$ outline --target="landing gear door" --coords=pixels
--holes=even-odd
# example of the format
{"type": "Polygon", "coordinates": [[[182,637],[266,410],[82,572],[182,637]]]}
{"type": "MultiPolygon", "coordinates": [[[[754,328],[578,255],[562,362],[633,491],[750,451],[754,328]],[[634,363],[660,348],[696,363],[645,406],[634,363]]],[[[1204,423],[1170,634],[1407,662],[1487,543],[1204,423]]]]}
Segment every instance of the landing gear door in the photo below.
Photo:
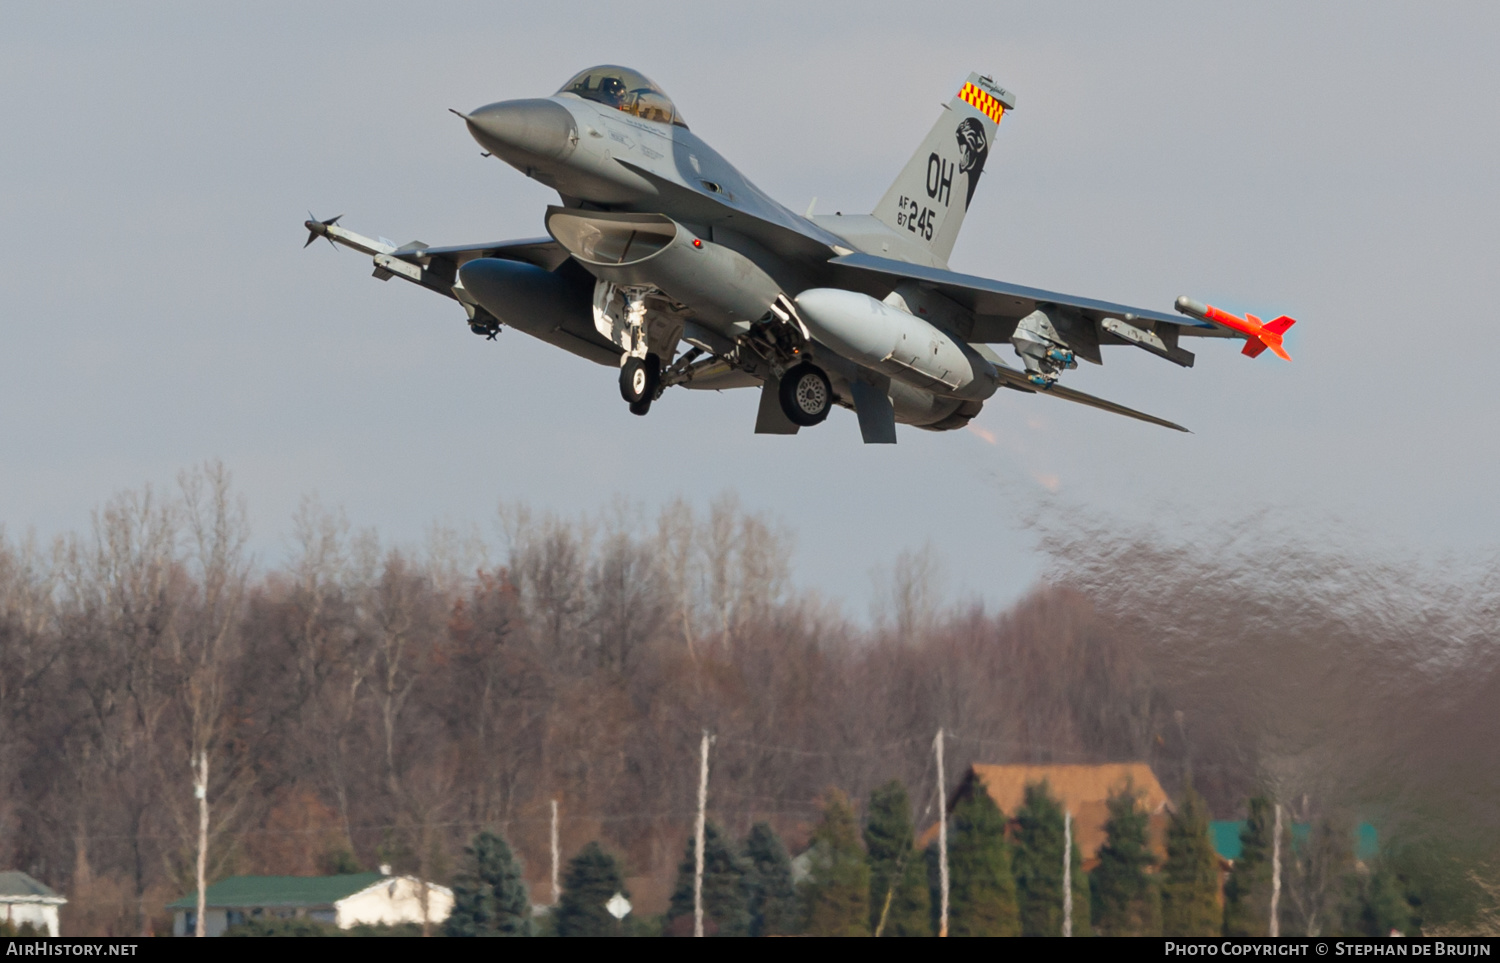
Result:
{"type": "Polygon", "coordinates": [[[896,444],[896,434],[894,409],[885,389],[866,381],[856,379],[851,381],[850,385],[863,442],[867,444],[896,444]]]}
{"type": "Polygon", "coordinates": [[[783,410],[780,400],[780,378],[772,376],[766,379],[762,387],[755,430],[755,434],[795,435],[799,430],[799,426],[792,422],[783,410]]]}
{"type": "Polygon", "coordinates": [[[616,285],[605,281],[596,281],[594,288],[592,313],[596,330],[624,353],[629,354],[633,345],[632,330],[626,318],[625,298],[620,294],[616,285]]]}

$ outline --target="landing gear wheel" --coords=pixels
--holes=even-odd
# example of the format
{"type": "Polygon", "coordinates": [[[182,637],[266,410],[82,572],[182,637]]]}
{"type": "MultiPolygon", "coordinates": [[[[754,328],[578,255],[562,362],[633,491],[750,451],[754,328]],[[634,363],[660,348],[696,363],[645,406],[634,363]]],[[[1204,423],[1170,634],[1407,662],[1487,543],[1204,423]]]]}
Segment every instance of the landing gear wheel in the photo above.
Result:
{"type": "Polygon", "coordinates": [[[827,416],[834,400],[827,376],[814,365],[804,363],[796,366],[785,373],[780,382],[779,399],[784,412],[794,424],[805,427],[820,424],[827,416]]]}
{"type": "Polygon", "coordinates": [[[652,352],[643,359],[629,357],[622,366],[620,376],[620,387],[622,398],[630,404],[632,413],[645,415],[660,386],[661,358],[652,352]]]}

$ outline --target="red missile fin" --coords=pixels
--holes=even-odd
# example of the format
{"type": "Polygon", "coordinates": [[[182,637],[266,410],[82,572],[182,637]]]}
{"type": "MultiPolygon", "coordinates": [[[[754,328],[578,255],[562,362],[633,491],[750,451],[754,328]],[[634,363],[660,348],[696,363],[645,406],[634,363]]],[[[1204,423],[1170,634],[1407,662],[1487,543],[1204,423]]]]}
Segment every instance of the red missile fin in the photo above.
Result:
{"type": "Polygon", "coordinates": [[[1266,349],[1267,344],[1259,340],[1251,338],[1247,338],[1241,354],[1252,358],[1256,357],[1266,349]]]}
{"type": "Polygon", "coordinates": [[[1281,316],[1264,325],[1257,334],[1258,339],[1269,347],[1279,357],[1287,361],[1293,360],[1284,348],[1282,335],[1296,320],[1286,316],[1281,316]]]}

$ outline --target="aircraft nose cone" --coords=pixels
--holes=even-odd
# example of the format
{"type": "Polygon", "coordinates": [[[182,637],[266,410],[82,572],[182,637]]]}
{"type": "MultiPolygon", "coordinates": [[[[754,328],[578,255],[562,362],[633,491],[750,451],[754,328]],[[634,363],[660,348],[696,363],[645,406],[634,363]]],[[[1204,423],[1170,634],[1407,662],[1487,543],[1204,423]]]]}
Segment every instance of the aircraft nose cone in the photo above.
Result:
{"type": "Polygon", "coordinates": [[[503,156],[517,152],[537,157],[561,160],[569,155],[577,145],[578,131],[571,113],[554,101],[543,99],[526,99],[501,102],[479,108],[465,117],[472,136],[484,147],[503,156]]]}

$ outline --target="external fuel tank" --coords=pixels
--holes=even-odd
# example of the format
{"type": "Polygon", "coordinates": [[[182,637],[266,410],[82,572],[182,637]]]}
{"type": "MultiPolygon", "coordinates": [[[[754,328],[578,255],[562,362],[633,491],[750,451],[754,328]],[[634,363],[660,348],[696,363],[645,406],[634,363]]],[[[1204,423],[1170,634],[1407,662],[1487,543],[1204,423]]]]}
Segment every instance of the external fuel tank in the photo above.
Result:
{"type": "Polygon", "coordinates": [[[995,368],[967,344],[920,318],[861,293],[834,288],[817,288],[804,291],[794,299],[800,315],[814,338],[856,363],[903,383],[949,398],[981,401],[993,395],[999,383],[995,368]]]}

